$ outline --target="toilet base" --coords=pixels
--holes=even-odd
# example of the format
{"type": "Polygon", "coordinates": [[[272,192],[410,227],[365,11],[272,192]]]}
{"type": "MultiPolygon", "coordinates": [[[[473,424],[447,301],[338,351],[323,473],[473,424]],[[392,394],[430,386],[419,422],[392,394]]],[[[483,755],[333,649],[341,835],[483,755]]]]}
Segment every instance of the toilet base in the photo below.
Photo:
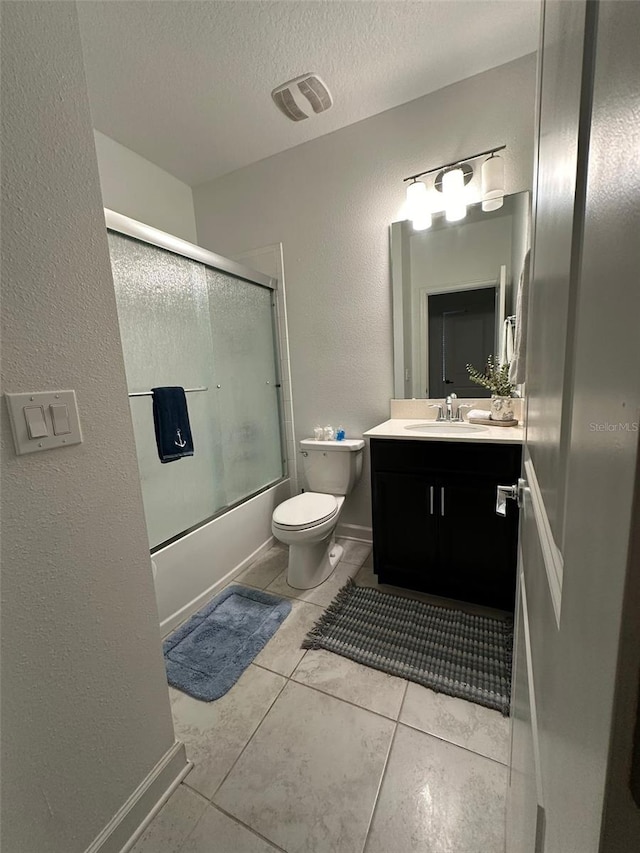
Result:
{"type": "Polygon", "coordinates": [[[289,559],[287,573],[287,584],[296,589],[310,589],[320,585],[332,574],[344,553],[343,547],[335,542],[335,538],[332,536],[318,543],[301,545],[289,544],[289,559]]]}

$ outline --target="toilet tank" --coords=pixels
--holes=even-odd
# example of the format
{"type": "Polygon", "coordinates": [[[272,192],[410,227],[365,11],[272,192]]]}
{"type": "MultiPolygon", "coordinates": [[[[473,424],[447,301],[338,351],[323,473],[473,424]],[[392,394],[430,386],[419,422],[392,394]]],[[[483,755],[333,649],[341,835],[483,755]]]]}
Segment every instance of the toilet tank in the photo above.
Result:
{"type": "Polygon", "coordinates": [[[359,479],[362,469],[364,441],[360,439],[347,439],[340,441],[318,441],[307,439],[300,441],[306,485],[308,491],[337,495],[347,495],[359,479]]]}

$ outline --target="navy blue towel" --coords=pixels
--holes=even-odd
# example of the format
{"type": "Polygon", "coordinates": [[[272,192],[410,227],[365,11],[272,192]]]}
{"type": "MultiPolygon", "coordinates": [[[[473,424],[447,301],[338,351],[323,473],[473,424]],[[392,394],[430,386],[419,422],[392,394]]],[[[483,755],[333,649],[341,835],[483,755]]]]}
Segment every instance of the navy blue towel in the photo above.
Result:
{"type": "Polygon", "coordinates": [[[180,387],[158,387],[152,389],[153,399],[153,413],[156,439],[159,457],[161,462],[166,463],[188,456],[193,456],[194,452],[193,443],[184,388],[180,387]]]}

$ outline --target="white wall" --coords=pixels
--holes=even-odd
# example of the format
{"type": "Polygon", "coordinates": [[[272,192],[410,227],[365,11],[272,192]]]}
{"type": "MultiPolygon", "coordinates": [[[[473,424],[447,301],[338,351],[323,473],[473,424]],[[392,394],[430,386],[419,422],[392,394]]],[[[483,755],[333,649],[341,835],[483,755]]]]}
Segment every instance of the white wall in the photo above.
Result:
{"type": "Polygon", "coordinates": [[[410,237],[410,258],[414,298],[421,286],[434,292],[451,285],[482,281],[498,281],[501,264],[511,267],[511,248],[513,224],[511,216],[503,216],[465,223],[455,229],[451,228],[419,232],[410,237]]]}
{"type": "Polygon", "coordinates": [[[192,242],[196,242],[196,228],[192,192],[190,187],[169,173],[104,134],[94,130],[94,134],[104,206],[117,212],[192,242]]]}
{"type": "MultiPolygon", "coordinates": [[[[308,436],[316,423],[343,423],[349,435],[357,435],[388,417],[389,399],[392,395],[392,331],[388,241],[389,224],[397,218],[404,201],[403,176],[506,142],[506,190],[510,193],[531,188],[536,58],[530,56],[476,76],[379,115],[291,149],[194,189],[194,199],[199,243],[221,254],[234,256],[254,247],[283,242],[286,273],[293,396],[297,438],[308,436]]],[[[345,506],[342,521],[370,525],[368,467],[359,486],[345,506]]]]}
{"type": "Polygon", "coordinates": [[[10,853],[82,853],[174,743],[125,379],[75,7],[74,3],[3,3],[2,53],[3,143],[2,177],[3,187],[3,391],[19,391],[76,388],[84,441],[80,446],[16,457],[5,407],[2,403],[3,470],[2,665],[2,849],[10,853]]]}

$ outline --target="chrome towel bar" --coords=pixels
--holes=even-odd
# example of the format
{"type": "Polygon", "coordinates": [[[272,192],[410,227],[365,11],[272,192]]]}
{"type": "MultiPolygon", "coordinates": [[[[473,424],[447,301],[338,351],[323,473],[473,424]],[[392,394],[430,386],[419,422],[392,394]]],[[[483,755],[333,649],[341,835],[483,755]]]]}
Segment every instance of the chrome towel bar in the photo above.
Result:
{"type": "MultiPolygon", "coordinates": [[[[153,396],[153,391],[145,391],[143,392],[131,392],[127,395],[130,397],[134,397],[153,396]]],[[[209,391],[208,387],[199,387],[195,388],[186,388],[183,390],[187,393],[196,392],[200,392],[209,391]]]]}

